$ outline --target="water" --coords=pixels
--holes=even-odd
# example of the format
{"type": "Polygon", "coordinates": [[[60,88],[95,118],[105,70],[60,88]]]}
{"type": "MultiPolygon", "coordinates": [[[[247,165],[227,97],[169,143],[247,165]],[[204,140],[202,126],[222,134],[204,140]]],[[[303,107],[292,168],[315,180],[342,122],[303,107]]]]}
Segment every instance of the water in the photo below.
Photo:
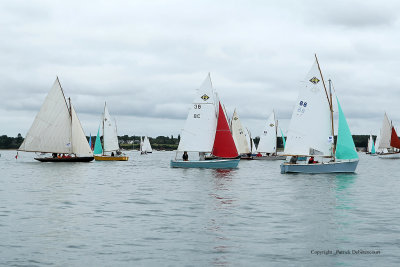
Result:
{"type": "Polygon", "coordinates": [[[324,175],[280,174],[279,161],[241,161],[237,170],[226,171],[193,169],[170,169],[169,160],[173,157],[173,152],[157,152],[142,157],[136,152],[127,152],[131,158],[128,162],[52,163],[41,163],[33,160],[34,153],[20,153],[19,160],[15,160],[15,151],[0,151],[0,266],[244,266],[365,266],[372,263],[376,266],[400,266],[399,250],[400,246],[399,160],[385,160],[360,154],[361,159],[356,174],[324,175]],[[330,250],[334,254],[338,250],[351,250],[380,251],[379,255],[354,254],[346,255],[316,255],[310,251],[330,250]]]}

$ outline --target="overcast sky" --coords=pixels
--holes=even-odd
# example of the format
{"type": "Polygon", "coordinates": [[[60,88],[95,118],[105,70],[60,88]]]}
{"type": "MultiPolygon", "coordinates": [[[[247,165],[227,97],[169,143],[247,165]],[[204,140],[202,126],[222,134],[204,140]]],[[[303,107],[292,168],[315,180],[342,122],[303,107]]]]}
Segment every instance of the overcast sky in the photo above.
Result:
{"type": "Polygon", "coordinates": [[[0,113],[0,134],[15,136],[19,133],[25,136],[57,75],[67,97],[71,97],[86,134],[96,134],[105,100],[117,122],[119,135],[179,135],[196,90],[210,71],[213,85],[231,116],[235,107],[243,124],[249,128],[254,136],[259,135],[270,112],[275,109],[281,127],[286,131],[302,80],[309,70],[317,53],[325,80],[331,78],[353,134],[378,134],[385,110],[396,127],[400,125],[399,91],[400,87],[400,1],[323,1],[319,0],[295,1],[177,1],[173,0],[163,1],[76,1],[0,1],[0,113]]]}

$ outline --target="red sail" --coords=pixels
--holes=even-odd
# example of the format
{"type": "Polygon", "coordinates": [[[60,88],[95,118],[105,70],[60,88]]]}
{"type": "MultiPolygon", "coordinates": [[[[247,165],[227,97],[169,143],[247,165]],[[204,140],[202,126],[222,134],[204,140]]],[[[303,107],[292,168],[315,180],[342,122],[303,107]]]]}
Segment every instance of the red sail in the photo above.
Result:
{"type": "Polygon", "coordinates": [[[392,127],[391,140],[390,144],[392,147],[399,148],[400,150],[400,141],[394,128],[395,127],[392,127]]]}
{"type": "Polygon", "coordinates": [[[223,158],[234,158],[238,156],[238,153],[228,124],[227,119],[220,103],[219,104],[219,112],[216,133],[213,148],[212,155],[223,158]]]}

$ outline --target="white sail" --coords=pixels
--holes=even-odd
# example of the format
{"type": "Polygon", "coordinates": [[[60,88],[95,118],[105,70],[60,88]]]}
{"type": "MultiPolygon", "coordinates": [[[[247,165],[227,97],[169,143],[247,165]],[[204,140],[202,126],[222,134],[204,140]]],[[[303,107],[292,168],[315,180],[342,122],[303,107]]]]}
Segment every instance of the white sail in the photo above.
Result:
{"type": "Polygon", "coordinates": [[[75,111],[75,110],[72,105],[71,105],[72,127],[72,153],[73,153],[79,156],[93,156],[93,153],[89,145],[83,130],[80,122],[75,111]]]}
{"type": "Polygon", "coordinates": [[[380,139],[378,145],[378,149],[381,150],[391,148],[391,146],[390,146],[392,126],[390,121],[388,118],[387,114],[385,112],[384,117],[384,118],[380,132],[380,139]]]}
{"type": "Polygon", "coordinates": [[[255,140],[251,138],[251,144],[252,142],[251,151],[252,155],[253,154],[257,153],[257,151],[254,141],[255,140]]]}
{"type": "Polygon", "coordinates": [[[275,114],[273,111],[270,116],[269,116],[265,125],[264,130],[260,137],[260,140],[258,146],[257,151],[261,153],[276,153],[277,136],[276,131],[277,127],[277,123],[275,119],[275,114]]]}
{"type": "Polygon", "coordinates": [[[142,153],[143,149],[143,139],[144,138],[140,137],[140,149],[139,149],[142,153]]]}
{"type": "Polygon", "coordinates": [[[370,135],[369,139],[368,137],[367,151],[368,152],[370,153],[372,149],[372,144],[371,139],[372,141],[372,135],[370,135]]]}
{"type": "Polygon", "coordinates": [[[239,154],[246,154],[250,153],[248,140],[238,115],[235,108],[231,122],[231,129],[233,138],[239,154]]]}
{"type": "Polygon", "coordinates": [[[332,147],[333,141],[330,109],[327,94],[324,88],[322,78],[318,68],[317,62],[315,62],[305,79],[301,87],[299,95],[292,116],[287,136],[286,146],[284,152],[287,155],[311,155],[332,156],[332,147]]]}
{"type": "Polygon", "coordinates": [[[152,150],[151,145],[147,136],[145,136],[141,150],[141,151],[146,152],[152,152],[152,150]]]}
{"type": "Polygon", "coordinates": [[[57,78],[54,83],[32,125],[19,149],[20,151],[40,152],[63,153],[72,153],[71,138],[71,118],[69,109],[67,104],[60,84],[58,78],[57,78]]]}
{"type": "Polygon", "coordinates": [[[109,113],[107,106],[105,104],[103,119],[103,134],[104,150],[105,152],[109,152],[119,150],[117,131],[115,122],[113,121],[109,113]]]}
{"type": "Polygon", "coordinates": [[[212,86],[210,75],[208,75],[198,91],[190,109],[184,128],[182,131],[178,151],[207,152],[211,152],[212,150],[215,136],[217,120],[215,101],[216,96],[212,86]]]}

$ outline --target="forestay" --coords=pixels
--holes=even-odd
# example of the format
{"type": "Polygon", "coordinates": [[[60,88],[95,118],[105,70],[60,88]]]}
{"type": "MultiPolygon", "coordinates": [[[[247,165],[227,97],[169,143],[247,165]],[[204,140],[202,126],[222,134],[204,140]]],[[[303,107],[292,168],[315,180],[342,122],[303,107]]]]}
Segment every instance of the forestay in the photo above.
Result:
{"type": "Polygon", "coordinates": [[[184,129],[182,130],[180,142],[178,147],[178,151],[205,152],[211,152],[212,150],[216,131],[217,115],[215,105],[215,100],[216,96],[212,86],[210,75],[208,75],[201,86],[197,91],[196,96],[189,111],[185,124],[184,129]]]}
{"type": "Polygon", "coordinates": [[[109,152],[119,150],[118,138],[117,134],[116,125],[114,121],[112,119],[109,113],[107,106],[105,104],[103,119],[103,136],[104,150],[105,152],[109,152]]]}
{"type": "Polygon", "coordinates": [[[239,154],[246,154],[250,153],[249,146],[249,145],[245,131],[242,125],[239,117],[235,108],[231,122],[231,126],[232,134],[237,150],[239,154]]]}
{"type": "Polygon", "coordinates": [[[60,84],[58,78],[57,78],[54,83],[32,125],[19,149],[20,151],[39,152],[64,153],[72,153],[71,138],[71,118],[67,104],[60,84]]]}
{"type": "Polygon", "coordinates": [[[315,62],[302,84],[298,98],[291,119],[286,142],[286,146],[284,152],[287,155],[311,155],[332,156],[332,146],[333,142],[331,120],[330,109],[327,94],[324,88],[322,78],[318,68],[317,62],[315,62]]]}
{"type": "Polygon", "coordinates": [[[275,115],[274,111],[273,111],[268,118],[264,128],[263,132],[260,137],[260,140],[258,146],[257,151],[261,153],[275,153],[276,151],[276,143],[277,138],[276,131],[276,124],[275,115]]]}

